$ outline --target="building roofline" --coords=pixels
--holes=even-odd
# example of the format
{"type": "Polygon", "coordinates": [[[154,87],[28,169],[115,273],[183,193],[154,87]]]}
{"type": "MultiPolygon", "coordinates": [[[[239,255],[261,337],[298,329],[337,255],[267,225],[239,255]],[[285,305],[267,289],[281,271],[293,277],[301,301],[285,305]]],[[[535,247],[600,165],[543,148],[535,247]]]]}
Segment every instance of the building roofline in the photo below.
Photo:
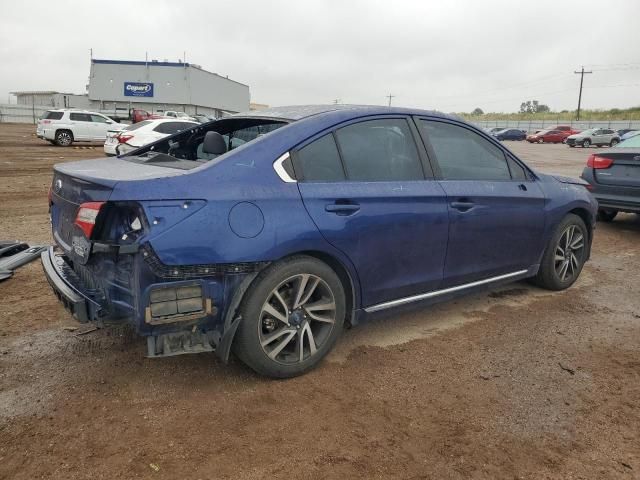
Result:
{"type": "Polygon", "coordinates": [[[175,62],[145,61],[123,60],[99,59],[91,59],[92,64],[107,64],[120,65],[143,66],[153,67],[157,66],[166,67],[174,67],[185,68],[190,67],[219,77],[225,80],[249,87],[249,85],[245,84],[213,72],[211,72],[198,66],[198,65],[186,62],[175,62]]]}

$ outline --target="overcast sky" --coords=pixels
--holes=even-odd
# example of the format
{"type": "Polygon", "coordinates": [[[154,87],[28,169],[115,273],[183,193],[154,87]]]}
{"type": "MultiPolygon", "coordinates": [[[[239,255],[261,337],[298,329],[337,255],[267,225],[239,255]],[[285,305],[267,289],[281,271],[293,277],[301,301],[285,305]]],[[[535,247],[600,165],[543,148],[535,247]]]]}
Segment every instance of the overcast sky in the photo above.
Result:
{"type": "Polygon", "coordinates": [[[595,73],[585,76],[583,108],[600,108],[640,106],[640,0],[520,1],[333,0],[231,1],[62,1],[0,0],[0,103],[7,102],[10,90],[53,90],[84,94],[89,72],[89,48],[97,59],[144,60],[146,51],[152,59],[178,61],[186,50],[186,60],[250,86],[252,102],[274,105],[342,102],[365,104],[386,104],[391,93],[393,104],[460,112],[479,107],[486,111],[516,111],[523,100],[536,99],[556,110],[576,108],[579,76],[572,73],[583,64],[595,73]]]}

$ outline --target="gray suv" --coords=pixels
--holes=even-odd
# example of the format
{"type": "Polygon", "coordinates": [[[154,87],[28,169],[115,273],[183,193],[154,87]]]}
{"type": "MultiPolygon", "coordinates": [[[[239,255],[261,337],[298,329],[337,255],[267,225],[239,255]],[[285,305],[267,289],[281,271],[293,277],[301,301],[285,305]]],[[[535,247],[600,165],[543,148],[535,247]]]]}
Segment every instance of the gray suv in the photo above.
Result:
{"type": "Polygon", "coordinates": [[[577,145],[584,147],[590,147],[591,145],[604,146],[604,145],[613,147],[620,142],[620,136],[614,130],[605,128],[592,128],[567,137],[566,142],[570,147],[574,147],[577,145]]]}

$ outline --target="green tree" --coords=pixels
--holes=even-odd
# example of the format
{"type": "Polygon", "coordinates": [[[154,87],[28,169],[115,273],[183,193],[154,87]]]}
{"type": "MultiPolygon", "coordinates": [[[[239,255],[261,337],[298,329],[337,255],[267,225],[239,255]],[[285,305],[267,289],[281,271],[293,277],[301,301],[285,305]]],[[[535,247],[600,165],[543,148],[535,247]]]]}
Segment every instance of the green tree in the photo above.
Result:
{"type": "Polygon", "coordinates": [[[471,114],[474,115],[483,115],[484,113],[482,109],[478,107],[476,107],[472,112],[471,114]]]}

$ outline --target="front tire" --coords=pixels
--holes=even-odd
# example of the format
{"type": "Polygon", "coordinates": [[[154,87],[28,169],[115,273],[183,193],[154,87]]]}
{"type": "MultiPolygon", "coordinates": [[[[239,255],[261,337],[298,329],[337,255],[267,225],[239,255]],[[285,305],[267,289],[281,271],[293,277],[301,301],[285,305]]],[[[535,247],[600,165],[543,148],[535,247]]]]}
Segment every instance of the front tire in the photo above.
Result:
{"type": "Polygon", "coordinates": [[[538,273],[532,281],[539,286],[551,290],[563,290],[571,286],[577,279],[588,256],[589,240],[588,233],[585,223],[578,215],[568,214],[556,228],[546,248],[538,273]]]}
{"type": "Polygon", "coordinates": [[[69,130],[58,130],[55,135],[55,144],[59,146],[64,146],[62,147],[70,146],[73,142],[74,138],[73,137],[73,133],[69,130]]]}
{"type": "Polygon", "coordinates": [[[585,148],[589,148],[591,145],[591,141],[589,139],[585,139],[582,143],[582,147],[585,148]]]}
{"type": "Polygon", "coordinates": [[[234,352],[242,361],[259,374],[276,378],[288,378],[303,374],[315,367],[330,351],[343,330],[346,300],[341,281],[333,270],[326,264],[312,257],[296,256],[270,266],[257,277],[247,292],[240,308],[241,321],[234,343],[234,352]]]}

